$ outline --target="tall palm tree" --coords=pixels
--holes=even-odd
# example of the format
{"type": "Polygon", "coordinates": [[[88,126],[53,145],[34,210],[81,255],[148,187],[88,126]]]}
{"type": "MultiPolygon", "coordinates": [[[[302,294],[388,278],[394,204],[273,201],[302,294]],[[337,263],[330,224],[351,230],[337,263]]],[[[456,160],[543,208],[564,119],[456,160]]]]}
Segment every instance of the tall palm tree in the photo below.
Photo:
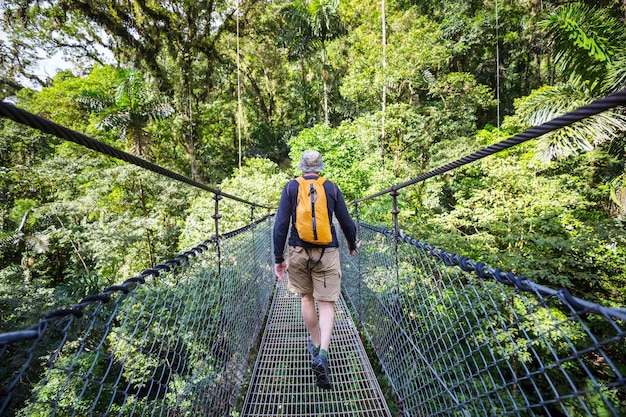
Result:
{"type": "Polygon", "coordinates": [[[329,124],[328,83],[328,72],[326,66],[326,43],[343,35],[346,31],[338,15],[339,0],[299,0],[282,8],[282,15],[287,27],[283,34],[283,43],[287,46],[290,59],[301,59],[316,54],[319,50],[321,62],[321,75],[323,86],[324,116],[325,124],[329,124]]]}
{"type": "MultiPolygon", "coordinates": [[[[106,115],[100,123],[99,127],[103,129],[115,129],[121,131],[121,136],[126,142],[128,150],[135,155],[144,158],[149,157],[150,134],[145,130],[149,123],[155,120],[165,119],[174,113],[174,109],[165,97],[153,95],[142,75],[136,70],[130,70],[125,72],[113,96],[109,96],[98,92],[88,91],[83,91],[78,98],[79,103],[91,110],[106,115]]],[[[138,178],[139,200],[144,216],[148,217],[148,206],[141,177],[138,178]]],[[[156,260],[151,229],[146,229],[146,238],[149,257],[152,265],[156,265],[156,260]]]]}
{"type": "Polygon", "coordinates": [[[106,114],[98,126],[103,129],[113,129],[120,130],[122,139],[126,141],[128,150],[136,156],[145,157],[149,156],[150,136],[145,129],[150,122],[167,118],[174,113],[174,109],[165,97],[154,95],[149,89],[142,75],[136,70],[130,70],[125,72],[113,96],[91,91],[82,91],[78,98],[80,104],[93,111],[106,114]]]}

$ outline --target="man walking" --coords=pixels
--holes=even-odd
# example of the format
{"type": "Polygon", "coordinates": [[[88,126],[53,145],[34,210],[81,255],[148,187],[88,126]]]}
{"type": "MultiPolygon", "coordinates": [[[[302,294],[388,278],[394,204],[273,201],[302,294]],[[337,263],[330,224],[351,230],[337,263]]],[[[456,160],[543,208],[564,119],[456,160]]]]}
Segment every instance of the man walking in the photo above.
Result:
{"type": "MultiPolygon", "coordinates": [[[[320,178],[319,172],[325,168],[320,152],[308,150],[303,153],[298,168],[304,173],[301,178],[288,182],[283,189],[274,227],[274,237],[275,273],[281,281],[287,271],[290,291],[300,295],[302,315],[310,337],[307,348],[312,358],[312,368],[316,378],[316,385],[323,389],[332,389],[328,371],[328,351],[334,325],[335,311],[335,303],[340,295],[341,275],[337,235],[332,221],[333,215],[337,218],[348,244],[351,256],[357,255],[361,243],[356,241],[356,227],[349,214],[343,197],[337,185],[328,180],[321,179],[326,202],[332,240],[326,244],[318,244],[307,242],[300,237],[296,225],[296,212],[300,183],[307,181],[307,186],[311,187],[308,195],[317,194],[310,183],[320,178]],[[288,256],[288,265],[284,257],[284,250],[290,228],[288,256]],[[319,317],[316,311],[315,300],[319,311],[319,317]]],[[[317,196],[311,196],[309,204],[314,205],[317,196]]],[[[316,217],[313,213],[313,228],[315,229],[316,217]]]]}

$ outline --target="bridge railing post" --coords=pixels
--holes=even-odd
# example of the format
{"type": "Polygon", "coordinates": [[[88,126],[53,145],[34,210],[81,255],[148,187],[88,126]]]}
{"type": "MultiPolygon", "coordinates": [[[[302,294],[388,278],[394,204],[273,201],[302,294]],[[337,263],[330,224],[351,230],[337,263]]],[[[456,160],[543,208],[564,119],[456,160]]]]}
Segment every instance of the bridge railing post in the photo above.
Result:
{"type": "Polygon", "coordinates": [[[219,210],[219,201],[223,198],[220,194],[216,193],[213,198],[215,200],[214,211],[214,215],[211,217],[214,219],[215,229],[215,241],[217,252],[217,258],[218,274],[222,273],[221,272],[221,258],[220,241],[219,220],[221,217],[219,210]]]}
{"type": "Polygon", "coordinates": [[[399,226],[398,215],[400,211],[398,207],[398,200],[397,198],[399,194],[398,190],[394,188],[390,193],[390,196],[392,196],[393,206],[391,213],[393,217],[394,235],[396,241],[399,239],[400,235],[399,230],[399,226]]]}
{"type": "MultiPolygon", "coordinates": [[[[255,229],[257,228],[252,228],[252,237],[253,259],[257,259],[257,253],[258,255],[257,247],[257,243],[255,229]]],[[[254,222],[255,218],[254,212],[257,205],[253,204],[250,207],[250,214],[249,223],[251,224],[254,222]]],[[[255,262],[255,273],[259,272],[260,267],[257,262],[256,264],[255,262]]]]}
{"type": "MultiPolygon", "coordinates": [[[[361,258],[359,255],[357,258],[357,268],[358,272],[357,287],[358,309],[358,314],[361,315],[362,297],[361,289],[362,285],[362,281],[363,275],[361,265],[361,258]]],[[[354,216],[356,220],[357,230],[357,242],[361,237],[361,228],[359,208],[358,203],[354,204],[355,209],[354,216]]]]}
{"type": "Polygon", "coordinates": [[[398,199],[399,191],[394,187],[392,187],[392,191],[390,193],[393,203],[391,212],[393,217],[394,233],[394,244],[395,266],[396,282],[397,286],[398,296],[400,295],[399,276],[399,242],[400,236],[399,221],[398,216],[400,212],[398,205],[398,199]]]}

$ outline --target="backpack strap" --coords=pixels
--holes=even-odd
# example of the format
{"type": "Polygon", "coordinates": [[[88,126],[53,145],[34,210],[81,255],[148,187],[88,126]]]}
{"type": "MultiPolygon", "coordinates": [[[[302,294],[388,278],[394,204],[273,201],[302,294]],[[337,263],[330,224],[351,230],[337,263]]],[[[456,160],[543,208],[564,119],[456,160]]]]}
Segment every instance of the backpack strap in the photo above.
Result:
{"type": "MultiPolygon", "coordinates": [[[[295,181],[298,183],[298,187],[300,185],[301,181],[304,181],[304,177],[300,176],[291,181],[295,181]]],[[[290,188],[288,183],[287,188],[287,194],[290,198],[291,197],[290,188]]]]}
{"type": "MultiPolygon", "coordinates": [[[[308,257],[307,264],[307,270],[309,277],[311,277],[312,271],[312,270],[316,265],[320,264],[325,251],[326,247],[323,247],[319,258],[316,260],[313,259],[310,254],[306,247],[303,247],[308,257]]],[[[324,274],[324,286],[326,289],[326,278],[324,274]]]]}
{"type": "Polygon", "coordinates": [[[306,247],[303,247],[309,259],[307,263],[307,266],[310,273],[310,269],[312,269],[312,267],[313,266],[309,265],[309,261],[312,265],[316,265],[320,263],[325,251],[326,247],[322,247],[322,250],[320,256],[317,260],[312,259],[312,258],[309,252],[306,247]]]}

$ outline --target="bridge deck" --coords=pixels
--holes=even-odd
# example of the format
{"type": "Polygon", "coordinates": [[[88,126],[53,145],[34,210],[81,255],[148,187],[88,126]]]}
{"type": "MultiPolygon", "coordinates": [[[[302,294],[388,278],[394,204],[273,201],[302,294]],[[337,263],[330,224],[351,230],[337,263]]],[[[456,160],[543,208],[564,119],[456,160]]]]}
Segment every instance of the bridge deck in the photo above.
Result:
{"type": "Polygon", "coordinates": [[[299,297],[289,292],[285,282],[278,282],[267,324],[241,416],[319,416],[324,415],[343,416],[391,416],[389,410],[362,343],[342,297],[336,305],[336,321],[329,353],[330,377],[334,386],[332,390],[321,390],[315,385],[314,376],[310,366],[310,356],[306,348],[308,337],[301,315],[299,297]]]}

